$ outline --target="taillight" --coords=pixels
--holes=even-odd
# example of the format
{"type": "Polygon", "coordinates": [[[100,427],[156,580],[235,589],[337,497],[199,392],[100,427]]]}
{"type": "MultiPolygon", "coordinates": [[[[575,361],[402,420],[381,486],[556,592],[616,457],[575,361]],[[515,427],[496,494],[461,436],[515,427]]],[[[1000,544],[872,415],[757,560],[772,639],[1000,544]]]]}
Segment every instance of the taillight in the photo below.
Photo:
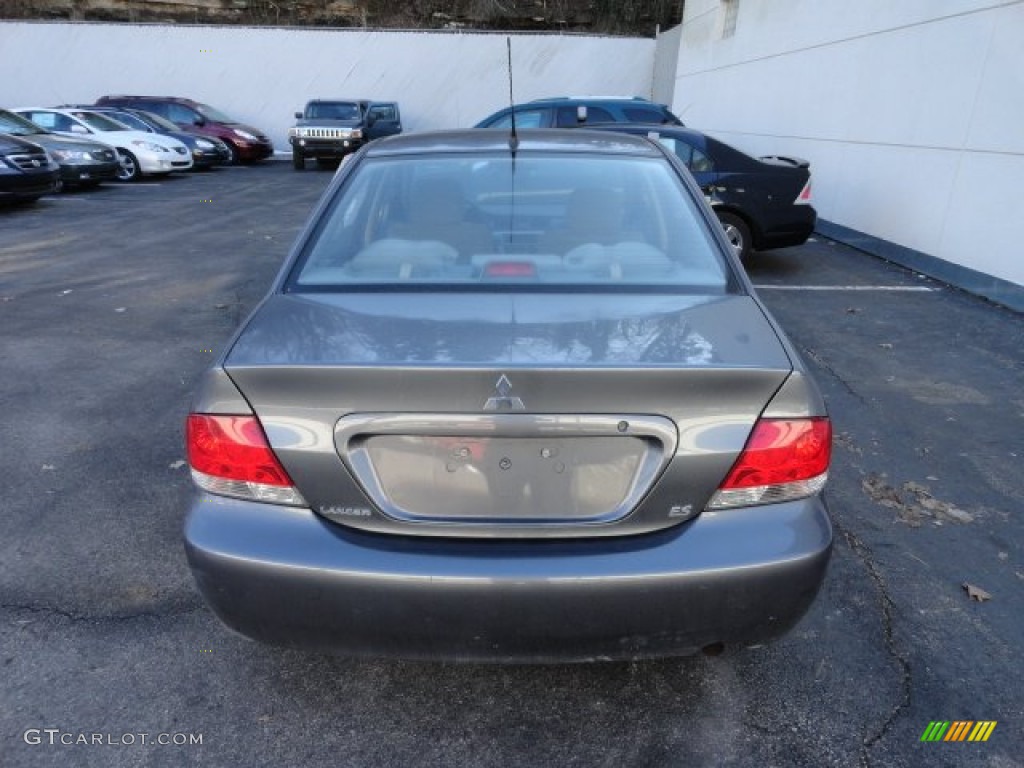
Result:
{"type": "Polygon", "coordinates": [[[251,500],[302,506],[307,505],[271,449],[259,421],[255,416],[190,414],[186,426],[186,448],[193,479],[198,486],[211,493],[251,500]]]}
{"type": "Polygon", "coordinates": [[[755,425],[742,452],[709,503],[707,509],[719,509],[780,502],[811,496],[823,488],[827,479],[831,453],[831,423],[827,417],[801,419],[761,419],[755,425]]]}
{"type": "Polygon", "coordinates": [[[812,182],[809,177],[798,196],[794,202],[795,205],[810,204],[812,200],[812,182]]]}

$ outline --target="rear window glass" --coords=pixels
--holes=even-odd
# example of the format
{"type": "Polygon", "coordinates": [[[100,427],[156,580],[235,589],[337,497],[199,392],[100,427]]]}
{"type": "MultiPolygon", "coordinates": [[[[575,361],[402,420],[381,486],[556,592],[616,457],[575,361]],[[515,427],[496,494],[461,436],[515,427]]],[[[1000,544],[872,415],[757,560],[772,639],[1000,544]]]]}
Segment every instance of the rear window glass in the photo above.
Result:
{"type": "Polygon", "coordinates": [[[670,121],[671,117],[661,110],[649,108],[637,107],[625,107],[623,111],[628,121],[640,123],[661,123],[670,121]]]}
{"type": "MultiPolygon", "coordinates": [[[[517,129],[542,127],[543,119],[545,115],[544,110],[531,109],[533,110],[516,110],[514,114],[515,122],[517,129]]],[[[502,116],[486,126],[487,128],[498,129],[507,129],[511,127],[513,120],[513,112],[502,116]]]]}
{"type": "Polygon", "coordinates": [[[529,154],[521,151],[514,161],[507,155],[461,154],[365,159],[322,216],[289,284],[292,290],[344,288],[360,285],[401,290],[420,285],[461,287],[504,286],[689,286],[697,290],[724,291],[728,272],[690,195],[670,165],[662,159],[633,156],[529,154]]]}
{"type": "MultiPolygon", "coordinates": [[[[580,124],[579,116],[580,112],[578,107],[575,106],[571,107],[559,107],[556,114],[557,127],[573,127],[580,124]]],[[[608,111],[600,107],[590,106],[586,106],[586,122],[591,123],[599,123],[616,122],[615,117],[608,111]]]]}
{"type": "Polygon", "coordinates": [[[373,115],[377,119],[383,121],[397,121],[398,119],[397,108],[392,105],[376,105],[370,107],[369,114],[373,115]]]}

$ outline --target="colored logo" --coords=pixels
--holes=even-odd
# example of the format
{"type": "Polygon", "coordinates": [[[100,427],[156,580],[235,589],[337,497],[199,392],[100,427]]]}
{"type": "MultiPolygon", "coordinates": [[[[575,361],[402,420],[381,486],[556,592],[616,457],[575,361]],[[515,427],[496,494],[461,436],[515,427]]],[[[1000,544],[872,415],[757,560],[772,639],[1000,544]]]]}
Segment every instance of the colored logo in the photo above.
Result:
{"type": "Polygon", "coordinates": [[[944,741],[955,742],[969,741],[974,742],[988,741],[998,721],[933,721],[928,724],[919,741],[926,742],[944,741]]]}

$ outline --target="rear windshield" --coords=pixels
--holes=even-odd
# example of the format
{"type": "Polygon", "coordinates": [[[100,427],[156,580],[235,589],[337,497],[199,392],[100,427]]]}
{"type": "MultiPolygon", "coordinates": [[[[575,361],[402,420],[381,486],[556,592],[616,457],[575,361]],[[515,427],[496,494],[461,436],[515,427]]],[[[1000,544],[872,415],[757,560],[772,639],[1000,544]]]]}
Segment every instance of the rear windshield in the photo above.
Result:
{"type": "Polygon", "coordinates": [[[726,289],[729,272],[689,192],[671,166],[663,158],[589,154],[539,155],[520,152],[514,161],[509,155],[460,154],[365,159],[338,193],[322,217],[289,282],[289,289],[326,290],[358,286],[402,290],[417,286],[464,288],[565,286],[683,288],[720,293],[726,289]]]}

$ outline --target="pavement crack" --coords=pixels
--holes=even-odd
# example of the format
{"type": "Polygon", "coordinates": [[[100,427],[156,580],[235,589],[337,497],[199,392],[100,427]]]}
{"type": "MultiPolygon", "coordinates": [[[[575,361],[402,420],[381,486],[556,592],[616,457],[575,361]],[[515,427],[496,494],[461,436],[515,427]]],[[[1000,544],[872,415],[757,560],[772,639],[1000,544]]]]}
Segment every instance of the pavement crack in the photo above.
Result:
{"type": "Polygon", "coordinates": [[[858,392],[820,355],[814,350],[808,347],[801,347],[803,353],[824,370],[833,378],[841,384],[848,393],[862,404],[867,404],[866,398],[858,392]]]}
{"type": "Polygon", "coordinates": [[[860,760],[860,765],[864,768],[868,768],[872,765],[871,750],[888,732],[904,710],[909,709],[912,692],[912,676],[910,663],[906,655],[897,647],[893,630],[893,614],[894,602],[890,595],[885,580],[874,561],[870,550],[857,535],[834,520],[833,524],[855,555],[863,564],[877,591],[882,615],[883,639],[886,652],[900,669],[900,683],[901,695],[881,724],[870,730],[863,736],[860,760]]]}
{"type": "Polygon", "coordinates": [[[105,623],[120,623],[149,618],[154,619],[164,619],[173,618],[197,612],[203,608],[202,604],[197,601],[191,603],[163,608],[152,608],[120,614],[106,615],[93,615],[73,611],[54,606],[37,603],[0,603],[0,610],[11,613],[25,613],[64,618],[72,622],[96,624],[105,623]]]}

